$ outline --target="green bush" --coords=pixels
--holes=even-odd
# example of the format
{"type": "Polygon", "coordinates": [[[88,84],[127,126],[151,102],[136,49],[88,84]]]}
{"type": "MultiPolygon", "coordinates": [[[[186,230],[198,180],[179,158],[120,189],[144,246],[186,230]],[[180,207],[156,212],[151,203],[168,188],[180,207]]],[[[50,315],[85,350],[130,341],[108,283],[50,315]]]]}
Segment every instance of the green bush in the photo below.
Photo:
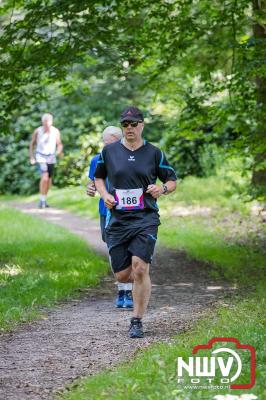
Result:
{"type": "MultiPolygon", "coordinates": [[[[29,162],[29,140],[18,140],[11,136],[0,138],[0,167],[1,171],[0,182],[0,194],[31,194],[38,191],[38,185],[40,177],[38,170],[36,166],[31,166],[29,162]]],[[[79,139],[74,150],[67,152],[63,158],[58,163],[54,177],[53,182],[57,187],[65,187],[69,185],[79,185],[86,180],[87,172],[90,160],[99,150],[100,137],[96,136],[82,135],[79,139]]]]}
{"type": "Polygon", "coordinates": [[[100,135],[98,136],[82,135],[77,142],[78,148],[70,152],[63,157],[59,162],[57,170],[54,179],[54,184],[58,187],[62,188],[70,185],[73,186],[77,186],[87,181],[87,173],[89,164],[92,157],[98,153],[101,146],[99,146],[101,142],[100,139],[100,135]]]}
{"type": "Polygon", "coordinates": [[[38,189],[39,175],[36,166],[31,166],[29,162],[29,142],[24,140],[16,141],[15,137],[9,136],[0,138],[0,168],[1,172],[0,179],[0,193],[2,194],[6,193],[19,194],[30,194],[36,192],[38,189]]]}
{"type": "Polygon", "coordinates": [[[226,155],[224,150],[213,143],[209,144],[205,144],[200,148],[199,155],[199,164],[201,167],[202,173],[204,177],[207,177],[217,175],[218,171],[226,160],[226,155]]]}

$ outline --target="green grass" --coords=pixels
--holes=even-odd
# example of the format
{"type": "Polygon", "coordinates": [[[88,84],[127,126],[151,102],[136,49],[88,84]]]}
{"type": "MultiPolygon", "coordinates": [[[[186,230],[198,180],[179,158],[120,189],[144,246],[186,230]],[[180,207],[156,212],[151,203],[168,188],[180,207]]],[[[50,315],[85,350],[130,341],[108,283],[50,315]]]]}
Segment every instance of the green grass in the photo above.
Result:
{"type": "Polygon", "coordinates": [[[266,250],[245,238],[243,243],[238,243],[237,238],[226,239],[226,234],[217,223],[210,227],[202,217],[172,218],[164,217],[159,232],[159,239],[164,245],[168,247],[186,251],[190,256],[196,259],[209,262],[212,266],[212,274],[216,276],[220,275],[231,281],[247,286],[254,285],[258,282],[265,276],[266,258],[266,250]],[[212,229],[216,225],[216,232],[212,229]]]}
{"type": "MultiPolygon", "coordinates": [[[[265,325],[263,325],[262,316],[265,310],[265,300],[257,301],[265,290],[265,286],[258,289],[257,293],[252,295],[249,299],[235,301],[232,305],[231,301],[215,310],[198,323],[188,332],[178,335],[172,344],[157,344],[144,351],[140,352],[136,359],[122,366],[102,373],[94,377],[82,379],[61,396],[64,400],[86,400],[103,399],[124,400],[126,395],[127,400],[180,400],[213,399],[215,395],[228,393],[232,395],[250,393],[257,395],[259,399],[265,398],[265,381],[266,377],[265,362],[266,353],[265,342],[265,325]],[[231,390],[189,389],[177,383],[176,375],[177,371],[176,365],[178,356],[182,356],[186,361],[192,354],[192,350],[195,345],[204,344],[212,337],[235,337],[243,344],[249,344],[255,346],[257,361],[256,385],[250,390],[231,390]]],[[[244,363],[245,374],[240,377],[248,381],[248,359],[244,363]]]]}
{"type": "MultiPolygon", "coordinates": [[[[241,216],[241,222],[250,220],[249,214],[252,203],[245,203],[234,191],[232,181],[220,176],[204,178],[188,177],[181,182],[174,193],[168,196],[162,196],[159,201],[162,224],[159,229],[159,238],[161,243],[169,247],[185,250],[191,256],[200,260],[206,261],[214,265],[213,271],[214,275],[220,274],[230,280],[239,281],[252,284],[261,278],[265,265],[266,252],[263,252],[261,247],[249,242],[247,233],[242,228],[243,243],[239,244],[237,240],[239,232],[236,233],[236,238],[226,236],[231,227],[223,223],[224,216],[232,220],[232,224],[239,224],[236,214],[241,216]],[[211,217],[203,215],[197,215],[181,217],[176,216],[174,212],[179,206],[184,207],[190,206],[207,207],[213,211],[211,217]]],[[[77,214],[93,218],[98,218],[98,205],[99,197],[91,198],[86,195],[85,188],[77,187],[71,187],[64,189],[53,189],[49,194],[49,201],[53,206],[66,209],[77,214]]],[[[38,201],[38,196],[32,196],[26,201],[38,201]]],[[[260,226],[261,233],[265,232],[265,227],[260,226]]]]}
{"type": "Polygon", "coordinates": [[[227,177],[216,176],[212,176],[204,178],[200,178],[192,176],[188,176],[182,181],[178,183],[176,191],[169,196],[160,197],[159,201],[160,207],[167,211],[171,209],[176,204],[188,206],[191,205],[195,205],[225,208],[231,211],[241,210],[245,214],[249,207],[245,202],[245,198],[240,196],[240,195],[236,189],[233,181],[227,177]]]}
{"type": "MultiPolygon", "coordinates": [[[[54,207],[67,209],[68,210],[79,215],[83,215],[92,218],[98,218],[98,207],[99,197],[97,194],[94,199],[86,195],[86,187],[70,187],[62,189],[52,188],[49,192],[48,198],[48,202],[54,207]]],[[[26,202],[34,201],[37,203],[39,199],[38,195],[27,197],[26,202]]]]}
{"type": "MultiPolygon", "coordinates": [[[[173,399],[178,400],[213,399],[215,395],[225,393],[237,394],[244,393],[254,393],[261,399],[265,397],[263,390],[266,376],[265,366],[265,328],[262,323],[262,316],[265,311],[265,251],[256,237],[265,235],[265,229],[249,216],[251,204],[245,203],[233,189],[231,181],[220,177],[199,178],[189,177],[179,184],[175,193],[159,199],[162,221],[159,231],[160,242],[169,247],[184,250],[192,257],[209,263],[212,267],[212,275],[221,276],[240,285],[243,293],[247,287],[246,298],[226,300],[189,331],[176,337],[173,345],[157,344],[145,351],[141,351],[136,359],[125,365],[102,373],[92,378],[83,379],[62,396],[64,400],[107,399],[124,400],[125,396],[130,400],[146,400],[173,399]],[[257,352],[257,382],[255,387],[247,391],[223,390],[191,390],[178,385],[176,379],[176,362],[177,356],[189,357],[195,344],[204,344],[214,336],[235,337],[242,343],[253,345],[257,352]],[[212,215],[175,216],[176,207],[209,207],[212,215]],[[249,290],[253,286],[253,292],[249,290]]],[[[66,200],[65,207],[70,208],[66,200]]]]}
{"type": "MultiPolygon", "coordinates": [[[[162,196],[159,200],[159,205],[163,214],[168,214],[175,206],[188,206],[197,205],[218,208],[227,212],[239,211],[245,216],[249,211],[251,203],[246,203],[235,190],[235,186],[230,179],[222,177],[214,176],[206,178],[200,178],[189,176],[179,183],[175,192],[168,196],[162,196]]],[[[93,218],[98,218],[98,205],[99,197],[92,198],[86,195],[86,186],[82,187],[70,187],[62,189],[58,189],[54,187],[49,191],[48,201],[53,207],[63,208],[75,213],[93,218]]],[[[23,197],[24,201],[33,201],[38,202],[38,194],[27,198],[23,197]]],[[[12,196],[2,196],[2,199],[12,200],[12,196]]],[[[17,196],[13,198],[18,200],[17,196]]]]}
{"type": "Polygon", "coordinates": [[[234,191],[230,180],[217,176],[206,178],[187,177],[178,187],[173,194],[160,198],[161,220],[162,224],[159,229],[159,239],[165,246],[183,250],[193,258],[207,262],[212,265],[212,275],[216,276],[220,275],[228,280],[246,286],[255,285],[265,276],[266,258],[266,250],[265,246],[266,228],[257,217],[251,215],[252,202],[246,202],[234,191]],[[195,211],[194,215],[182,215],[182,206],[187,207],[191,211],[195,211]]]}
{"type": "Polygon", "coordinates": [[[0,330],[7,330],[13,328],[18,322],[30,320],[40,315],[40,306],[50,306],[59,300],[72,296],[77,295],[77,289],[96,284],[101,276],[107,272],[108,266],[106,261],[89,250],[85,242],[60,227],[23,214],[18,211],[4,207],[0,207],[0,235],[1,239],[0,256],[0,330]]]}
{"type": "MultiPolygon", "coordinates": [[[[66,400],[114,399],[145,400],[182,400],[213,399],[216,394],[229,393],[229,390],[222,391],[214,390],[190,390],[178,385],[176,379],[176,356],[190,357],[194,345],[204,344],[214,336],[235,337],[242,343],[252,345],[256,348],[257,364],[257,378],[255,387],[247,391],[230,390],[230,394],[253,393],[261,399],[266,397],[264,391],[266,375],[265,364],[265,328],[263,324],[263,316],[265,312],[265,250],[262,245],[265,237],[265,230],[258,220],[250,217],[251,204],[245,203],[237,193],[230,179],[219,177],[199,178],[189,177],[179,184],[175,193],[159,199],[162,221],[159,231],[160,242],[169,247],[186,251],[191,257],[205,261],[212,265],[212,273],[237,283],[242,287],[240,298],[226,299],[188,332],[178,335],[172,345],[158,344],[140,352],[137,357],[129,363],[91,378],[83,379],[62,396],[66,400]],[[176,216],[176,207],[207,207],[211,208],[211,215],[176,216]]],[[[51,203],[83,215],[97,216],[97,207],[98,199],[90,199],[84,196],[82,188],[72,188],[61,190],[55,190],[49,195],[51,203]]]]}

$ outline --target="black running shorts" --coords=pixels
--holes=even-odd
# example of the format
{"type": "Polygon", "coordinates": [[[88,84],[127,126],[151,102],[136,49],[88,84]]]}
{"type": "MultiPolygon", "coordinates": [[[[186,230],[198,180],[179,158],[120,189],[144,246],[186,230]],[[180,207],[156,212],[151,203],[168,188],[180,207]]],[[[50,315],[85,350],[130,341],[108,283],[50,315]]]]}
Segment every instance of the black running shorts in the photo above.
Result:
{"type": "Polygon", "coordinates": [[[52,177],[54,173],[54,168],[55,164],[39,163],[38,164],[38,168],[41,175],[44,173],[48,173],[49,178],[53,178],[52,177]]]}
{"type": "Polygon", "coordinates": [[[157,238],[158,226],[151,226],[149,227],[145,226],[129,230],[123,232],[122,230],[120,238],[116,235],[112,235],[112,232],[106,233],[106,239],[109,251],[110,259],[112,268],[114,273],[120,272],[130,266],[132,262],[132,256],[136,256],[140,258],[147,263],[151,263],[157,238]]]}

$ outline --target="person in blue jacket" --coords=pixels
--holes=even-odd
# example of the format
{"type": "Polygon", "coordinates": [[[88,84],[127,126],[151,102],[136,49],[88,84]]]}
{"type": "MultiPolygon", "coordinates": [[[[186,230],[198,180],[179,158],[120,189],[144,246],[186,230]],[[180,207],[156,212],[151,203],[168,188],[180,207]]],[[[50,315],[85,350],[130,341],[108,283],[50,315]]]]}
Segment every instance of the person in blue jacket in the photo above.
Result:
{"type": "MultiPolygon", "coordinates": [[[[133,308],[132,287],[132,283],[118,283],[118,292],[115,304],[117,308],[133,308]]],[[[122,130],[118,127],[113,126],[109,126],[103,130],[102,135],[104,146],[115,142],[122,139],[122,130]]],[[[94,175],[97,165],[97,163],[100,157],[100,153],[92,158],[89,169],[88,173],[88,177],[90,180],[87,187],[87,194],[92,197],[94,197],[96,193],[96,188],[94,182],[94,175]]],[[[106,221],[107,209],[102,198],[99,201],[99,207],[100,223],[102,238],[103,241],[106,242],[105,237],[105,229],[106,221]]],[[[108,186],[108,181],[106,181],[106,185],[108,186]]]]}

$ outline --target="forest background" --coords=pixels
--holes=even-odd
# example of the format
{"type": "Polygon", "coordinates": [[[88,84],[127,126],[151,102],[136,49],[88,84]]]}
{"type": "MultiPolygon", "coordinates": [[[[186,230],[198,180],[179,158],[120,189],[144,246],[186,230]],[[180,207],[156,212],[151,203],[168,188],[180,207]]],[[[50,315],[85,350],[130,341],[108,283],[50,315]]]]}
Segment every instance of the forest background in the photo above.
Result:
{"type": "Polygon", "coordinates": [[[28,147],[32,132],[40,123],[40,117],[45,112],[53,112],[55,126],[62,131],[65,156],[60,162],[55,181],[56,186],[80,185],[84,181],[90,158],[101,148],[101,132],[108,124],[117,125],[122,108],[134,104],[144,111],[146,124],[145,133],[147,139],[163,148],[181,179],[189,175],[204,176],[215,175],[220,167],[228,163],[237,171],[237,179],[229,177],[233,182],[234,191],[247,198],[264,199],[266,183],[265,151],[266,85],[266,54],[265,1],[231,0],[223,1],[191,0],[132,0],[92,1],[46,0],[14,1],[1,1],[0,20],[0,57],[1,63],[0,84],[1,88],[0,111],[1,122],[0,131],[0,193],[28,194],[37,190],[38,174],[29,164],[28,147]]]}

